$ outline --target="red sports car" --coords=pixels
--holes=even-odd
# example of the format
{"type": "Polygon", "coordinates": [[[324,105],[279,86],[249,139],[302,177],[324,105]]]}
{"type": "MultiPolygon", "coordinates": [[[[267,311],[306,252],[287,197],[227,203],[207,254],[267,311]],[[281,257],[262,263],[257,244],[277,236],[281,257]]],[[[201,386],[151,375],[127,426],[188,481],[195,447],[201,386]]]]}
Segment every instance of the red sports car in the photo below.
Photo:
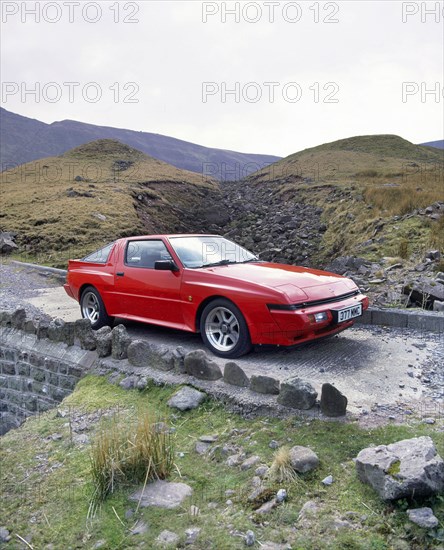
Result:
{"type": "Polygon", "coordinates": [[[82,316],[89,319],[94,329],[111,324],[114,316],[194,332],[200,332],[204,343],[216,355],[227,358],[238,357],[249,352],[254,344],[269,344],[289,346],[335,334],[351,326],[355,318],[361,315],[368,306],[368,298],[362,294],[353,281],[340,275],[307,268],[261,261],[258,257],[235,243],[216,235],[185,234],[181,235],[156,235],[122,238],[80,260],[70,260],[65,291],[80,304],[82,316]]]}

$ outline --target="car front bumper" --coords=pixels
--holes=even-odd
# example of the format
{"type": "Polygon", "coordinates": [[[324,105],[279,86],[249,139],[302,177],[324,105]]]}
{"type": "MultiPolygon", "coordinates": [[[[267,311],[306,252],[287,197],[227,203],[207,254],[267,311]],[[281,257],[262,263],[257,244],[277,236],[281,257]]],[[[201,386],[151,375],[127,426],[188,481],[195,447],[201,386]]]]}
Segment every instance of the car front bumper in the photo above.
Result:
{"type": "Polygon", "coordinates": [[[356,317],[339,323],[335,321],[337,317],[333,311],[349,308],[361,304],[362,308],[362,313],[368,308],[369,302],[367,297],[360,293],[353,297],[326,304],[307,307],[303,309],[275,309],[269,306],[269,314],[273,321],[269,323],[256,333],[253,339],[253,344],[266,344],[290,346],[333,335],[353,325],[356,317]],[[326,320],[316,321],[315,314],[325,314],[326,320]]]}

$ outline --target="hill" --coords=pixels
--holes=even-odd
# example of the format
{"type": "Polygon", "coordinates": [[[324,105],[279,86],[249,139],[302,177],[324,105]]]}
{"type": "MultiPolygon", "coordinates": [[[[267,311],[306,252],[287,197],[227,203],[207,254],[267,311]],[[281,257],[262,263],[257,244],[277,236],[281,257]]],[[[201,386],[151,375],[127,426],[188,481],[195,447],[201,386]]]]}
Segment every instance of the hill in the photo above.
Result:
{"type": "Polygon", "coordinates": [[[423,143],[421,145],[425,146],[436,147],[434,148],[444,149],[444,140],[436,140],[438,141],[434,141],[423,143]]]}
{"type": "Polygon", "coordinates": [[[322,145],[293,154],[250,176],[239,185],[228,183],[224,185],[227,209],[233,220],[227,229],[230,234],[268,259],[275,259],[326,266],[337,256],[349,254],[363,256],[375,262],[384,256],[399,257],[421,256],[428,247],[444,249],[444,150],[415,145],[393,134],[353,137],[322,145]]]}
{"type": "Polygon", "coordinates": [[[58,157],[51,157],[25,164],[17,168],[2,172],[0,178],[2,189],[2,209],[0,216],[2,229],[17,233],[17,243],[32,255],[42,254],[41,261],[64,266],[68,257],[77,257],[96,247],[119,237],[140,233],[201,230],[206,231],[212,226],[218,229],[217,222],[225,220],[214,205],[218,203],[220,192],[217,182],[192,172],[181,170],[114,140],[99,140],[73,149],[58,157]]]}
{"type": "Polygon", "coordinates": [[[77,146],[100,139],[112,139],[117,140],[178,168],[208,175],[220,180],[239,179],[261,167],[277,161],[279,157],[268,155],[240,153],[234,151],[210,148],[163,135],[89,124],[71,120],[65,120],[48,124],[16,114],[0,108],[0,162],[2,167],[18,165],[42,158],[57,156],[77,146]]]}

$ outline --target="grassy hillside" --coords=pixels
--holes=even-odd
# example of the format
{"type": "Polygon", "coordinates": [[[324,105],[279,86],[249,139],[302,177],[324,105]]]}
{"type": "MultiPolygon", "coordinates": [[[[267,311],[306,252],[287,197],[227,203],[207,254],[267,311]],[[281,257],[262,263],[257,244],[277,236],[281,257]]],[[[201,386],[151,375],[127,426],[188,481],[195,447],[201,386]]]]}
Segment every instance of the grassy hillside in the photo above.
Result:
{"type": "MultiPolygon", "coordinates": [[[[37,254],[45,256],[50,264],[65,263],[66,258],[81,255],[101,244],[123,236],[142,233],[189,230],[194,210],[202,209],[203,198],[218,196],[219,191],[216,183],[195,173],[181,170],[113,140],[99,140],[71,150],[61,156],[48,158],[29,163],[0,174],[2,197],[0,224],[2,229],[18,232],[17,241],[21,248],[29,251],[31,259],[37,254]]],[[[201,226],[206,222],[202,216],[201,226]]]]}
{"type": "Polygon", "coordinates": [[[12,541],[7,547],[24,548],[19,538],[27,540],[29,548],[104,548],[111,550],[126,548],[161,548],[155,540],[165,528],[178,534],[181,540],[168,548],[185,548],[186,529],[200,528],[196,542],[189,546],[195,549],[233,550],[246,548],[244,537],[247,530],[254,530],[257,542],[254,548],[274,542],[278,548],[333,550],[442,549],[444,513],[444,500],[441,496],[384,503],[371,488],[358,480],[353,459],[362,449],[371,445],[387,444],[407,438],[428,435],[434,440],[439,454],[443,455],[442,418],[432,427],[412,417],[400,425],[390,425],[372,429],[362,428],[355,422],[330,422],[293,416],[285,420],[261,417],[251,420],[227,412],[219,405],[209,400],[194,411],[174,412],[165,405],[175,388],[150,386],[143,390],[126,390],[109,384],[104,378],[88,376],[81,381],[74,392],[57,409],[26,420],[25,425],[2,436],[0,449],[1,525],[9,530],[12,541]],[[162,420],[173,430],[171,437],[175,466],[168,480],[186,483],[192,487],[194,494],[177,509],[142,508],[127,499],[139,485],[118,486],[91,518],[88,513],[93,491],[91,465],[91,448],[105,426],[129,425],[140,412],[151,414],[153,421],[162,420]],[[260,464],[270,466],[276,455],[270,444],[274,440],[280,447],[298,445],[308,446],[319,455],[320,466],[313,471],[282,482],[265,479],[263,497],[248,498],[254,489],[255,466],[249,469],[226,465],[227,457],[234,452],[244,452],[246,456],[258,455],[260,464]],[[408,521],[406,509],[430,505],[441,524],[436,530],[421,529],[408,521]],[[286,488],[288,500],[262,517],[254,511],[280,488],[286,488]],[[200,436],[214,435],[217,440],[205,454],[198,454],[195,448],[200,436]],[[310,500],[315,508],[314,513],[299,517],[302,506],[310,500]],[[138,522],[144,522],[149,528],[141,534],[131,534],[138,522]],[[330,474],[334,480],[332,486],[324,486],[321,481],[330,474]]]}
{"type": "Polygon", "coordinates": [[[321,262],[335,255],[360,251],[369,255],[397,255],[397,249],[403,240],[407,240],[412,251],[419,251],[428,246],[444,248],[444,221],[432,221],[417,212],[438,201],[444,201],[444,150],[415,145],[397,136],[391,135],[375,135],[354,137],[322,145],[293,154],[247,178],[246,183],[256,185],[269,186],[272,192],[281,196],[283,202],[297,201],[315,204],[324,210],[320,221],[328,226],[321,243],[324,250],[321,262]],[[370,239],[375,239],[366,250],[359,246],[370,239]]]}

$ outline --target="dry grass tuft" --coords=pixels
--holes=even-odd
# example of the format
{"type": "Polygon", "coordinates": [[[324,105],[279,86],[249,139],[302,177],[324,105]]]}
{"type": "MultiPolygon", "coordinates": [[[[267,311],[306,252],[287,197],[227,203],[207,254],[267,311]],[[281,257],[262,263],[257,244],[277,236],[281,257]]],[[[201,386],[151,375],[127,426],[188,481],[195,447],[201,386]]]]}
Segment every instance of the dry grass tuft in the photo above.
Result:
{"type": "Polygon", "coordinates": [[[297,479],[297,475],[291,464],[290,451],[288,447],[281,447],[275,452],[273,461],[267,476],[271,482],[284,483],[282,482],[291,483],[297,479]]]}
{"type": "Polygon", "coordinates": [[[173,468],[174,450],[169,434],[158,430],[147,413],[140,415],[135,423],[122,423],[114,419],[111,425],[101,430],[92,446],[91,455],[91,470],[94,488],[93,503],[101,502],[120,485],[128,483],[145,482],[151,479],[163,479],[167,477],[173,468]]]}

